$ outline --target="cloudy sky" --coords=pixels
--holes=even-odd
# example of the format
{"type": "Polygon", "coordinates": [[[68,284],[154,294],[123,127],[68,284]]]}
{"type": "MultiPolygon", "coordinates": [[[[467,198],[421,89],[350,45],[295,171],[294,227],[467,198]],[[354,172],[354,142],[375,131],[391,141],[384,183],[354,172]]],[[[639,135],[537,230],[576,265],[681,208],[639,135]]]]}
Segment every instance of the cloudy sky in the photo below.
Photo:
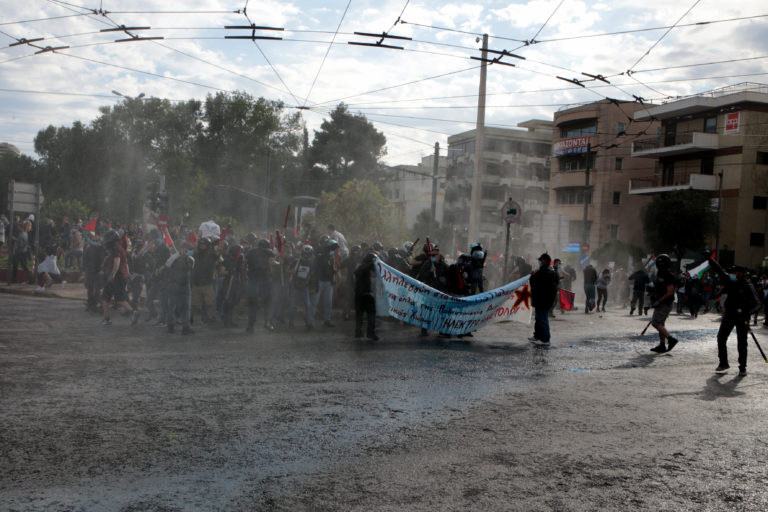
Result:
{"type": "Polygon", "coordinates": [[[500,61],[516,65],[491,64],[488,68],[486,125],[508,127],[532,118],[549,119],[559,108],[609,97],[628,101],[636,96],[653,103],[746,82],[768,83],[768,4],[765,0],[597,1],[565,0],[498,1],[390,0],[184,0],[0,0],[0,142],[10,142],[32,157],[36,132],[50,124],[68,126],[78,119],[86,124],[98,116],[98,107],[122,101],[112,90],[131,97],[141,94],[173,100],[202,99],[209,93],[238,90],[284,102],[288,108],[300,108],[310,134],[341,100],[368,117],[387,136],[388,164],[417,163],[438,141],[445,149],[447,136],[475,127],[479,75],[481,34],[489,34],[489,48],[525,58],[505,56],[500,61]],[[245,25],[273,27],[281,31],[255,30],[257,36],[282,37],[278,40],[237,40],[224,37],[254,35],[253,31],[224,28],[245,25]],[[381,39],[353,34],[357,31],[410,38],[386,38],[383,43],[404,49],[352,45],[348,42],[378,43],[381,39]],[[163,37],[159,40],[115,42],[133,37],[163,37]],[[152,27],[126,32],[111,30],[120,27],[152,27]],[[592,79],[582,73],[604,77],[609,83],[592,79]]]}

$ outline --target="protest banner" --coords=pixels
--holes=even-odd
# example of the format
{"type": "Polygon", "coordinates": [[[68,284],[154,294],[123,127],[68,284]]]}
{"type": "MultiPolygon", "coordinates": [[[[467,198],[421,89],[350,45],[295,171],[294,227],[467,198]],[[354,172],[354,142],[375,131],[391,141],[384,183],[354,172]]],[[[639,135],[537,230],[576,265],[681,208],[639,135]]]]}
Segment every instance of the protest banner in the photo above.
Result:
{"type": "MultiPolygon", "coordinates": [[[[487,324],[504,321],[513,321],[530,323],[531,315],[529,280],[530,276],[526,276],[499,288],[472,296],[462,297],[451,296],[428,286],[396,270],[380,260],[375,263],[383,291],[388,315],[410,324],[430,330],[453,335],[462,335],[477,330],[487,324]]],[[[377,310],[384,305],[377,304],[377,310]]],[[[380,302],[381,294],[376,301],[380,302]]]]}

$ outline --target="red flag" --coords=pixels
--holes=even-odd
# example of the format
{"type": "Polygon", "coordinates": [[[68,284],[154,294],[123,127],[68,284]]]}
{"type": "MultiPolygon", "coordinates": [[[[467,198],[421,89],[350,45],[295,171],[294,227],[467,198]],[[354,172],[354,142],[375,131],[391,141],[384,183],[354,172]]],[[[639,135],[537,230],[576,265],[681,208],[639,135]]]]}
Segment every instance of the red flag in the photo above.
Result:
{"type": "Polygon", "coordinates": [[[231,224],[228,224],[226,227],[219,235],[220,240],[221,240],[225,239],[227,235],[231,228],[231,224]]]}
{"type": "Polygon", "coordinates": [[[92,233],[95,233],[96,227],[98,222],[98,218],[95,218],[90,222],[83,227],[83,231],[88,231],[92,233]]]}
{"type": "Polygon", "coordinates": [[[300,240],[300,238],[296,227],[294,227],[293,230],[294,237],[296,240],[300,240]]]}
{"type": "Polygon", "coordinates": [[[270,249],[273,250],[274,250],[275,247],[273,235],[270,234],[270,249]]]}
{"type": "Polygon", "coordinates": [[[279,230],[277,231],[276,232],[276,237],[278,252],[281,258],[282,259],[284,252],[284,245],[283,238],[281,235],[279,230]]]}
{"type": "Polygon", "coordinates": [[[716,258],[716,250],[713,250],[711,255],[711,259],[715,260],[716,258]]]}
{"type": "Polygon", "coordinates": [[[163,231],[164,233],[165,238],[165,242],[168,247],[173,247],[173,242],[168,231],[164,229],[163,231]]]}
{"type": "Polygon", "coordinates": [[[570,312],[573,308],[575,297],[575,293],[564,289],[559,289],[559,308],[570,312]]]}
{"type": "Polygon", "coordinates": [[[189,238],[189,242],[193,245],[195,245],[197,241],[197,236],[193,233],[195,232],[190,232],[189,238]]]}

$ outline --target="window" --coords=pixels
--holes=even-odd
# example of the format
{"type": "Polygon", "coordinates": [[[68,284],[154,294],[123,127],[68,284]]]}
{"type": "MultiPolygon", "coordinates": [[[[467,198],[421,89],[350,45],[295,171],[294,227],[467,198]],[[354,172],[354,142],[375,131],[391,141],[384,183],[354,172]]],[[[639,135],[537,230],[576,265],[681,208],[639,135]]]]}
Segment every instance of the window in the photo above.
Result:
{"type": "Polygon", "coordinates": [[[753,209],[760,210],[764,210],[768,209],[768,197],[764,196],[753,196],[753,209]]]}
{"type": "MultiPolygon", "coordinates": [[[[569,223],[569,232],[574,239],[578,240],[583,238],[584,230],[583,225],[583,221],[579,220],[570,220],[569,223]]],[[[589,235],[592,227],[592,221],[587,221],[587,234],[589,235]]],[[[589,236],[586,238],[589,239],[589,236]]]]}
{"type": "MultiPolygon", "coordinates": [[[[556,196],[557,204],[563,205],[584,204],[585,195],[583,187],[565,187],[556,190],[556,196]]],[[[588,204],[592,204],[592,192],[590,189],[586,195],[588,204]]]]}
{"type": "Polygon", "coordinates": [[[590,152],[588,157],[586,153],[582,154],[564,156],[559,159],[561,171],[570,171],[586,169],[588,164],[589,164],[590,169],[594,169],[594,163],[595,153],[590,152]]]}
{"type": "Polygon", "coordinates": [[[615,170],[619,171],[623,169],[623,158],[621,157],[616,157],[615,160],[615,170]]]}
{"type": "Polygon", "coordinates": [[[768,152],[761,151],[757,151],[757,158],[756,163],[760,165],[768,165],[768,152]]]}
{"type": "Polygon", "coordinates": [[[763,247],[765,242],[765,233],[759,233],[752,232],[750,235],[750,247],[763,247]]]}
{"type": "Polygon", "coordinates": [[[504,189],[496,185],[487,185],[482,187],[481,196],[482,199],[490,199],[494,200],[503,201],[504,199],[504,189]]]}
{"type": "Polygon", "coordinates": [[[622,122],[617,122],[617,126],[616,131],[617,131],[617,135],[625,135],[626,133],[626,124],[622,122]]]}
{"type": "Polygon", "coordinates": [[[674,184],[674,162],[665,162],[663,165],[661,180],[661,186],[670,186],[674,184]]]}
{"type": "Polygon", "coordinates": [[[717,133],[717,116],[712,116],[714,117],[709,117],[704,120],[704,133],[717,133]]]}
{"type": "Polygon", "coordinates": [[[714,175],[714,157],[705,157],[701,159],[701,174],[708,175],[714,175]]]}
{"type": "Polygon", "coordinates": [[[589,135],[593,135],[597,133],[597,119],[590,119],[592,120],[583,121],[560,127],[561,138],[569,138],[589,135]]]}
{"type": "Polygon", "coordinates": [[[613,197],[612,201],[613,205],[620,205],[621,203],[621,192],[619,191],[614,191],[613,193],[613,197]]]}
{"type": "Polygon", "coordinates": [[[615,224],[611,224],[613,225],[608,225],[608,228],[611,240],[615,240],[618,239],[618,233],[619,225],[615,224]]]}

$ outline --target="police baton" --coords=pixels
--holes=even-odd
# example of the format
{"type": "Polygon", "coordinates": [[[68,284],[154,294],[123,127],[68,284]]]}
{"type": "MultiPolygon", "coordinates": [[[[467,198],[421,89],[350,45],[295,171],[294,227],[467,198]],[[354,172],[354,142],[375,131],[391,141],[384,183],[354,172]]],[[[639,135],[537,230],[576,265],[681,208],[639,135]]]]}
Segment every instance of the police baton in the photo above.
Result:
{"type": "Polygon", "coordinates": [[[758,342],[754,333],[750,327],[749,322],[747,319],[746,326],[748,331],[751,335],[765,362],[768,363],[768,359],[762,349],[758,342]]]}
{"type": "Polygon", "coordinates": [[[641,333],[641,335],[642,337],[650,326],[652,322],[652,318],[645,327],[641,333]]]}

